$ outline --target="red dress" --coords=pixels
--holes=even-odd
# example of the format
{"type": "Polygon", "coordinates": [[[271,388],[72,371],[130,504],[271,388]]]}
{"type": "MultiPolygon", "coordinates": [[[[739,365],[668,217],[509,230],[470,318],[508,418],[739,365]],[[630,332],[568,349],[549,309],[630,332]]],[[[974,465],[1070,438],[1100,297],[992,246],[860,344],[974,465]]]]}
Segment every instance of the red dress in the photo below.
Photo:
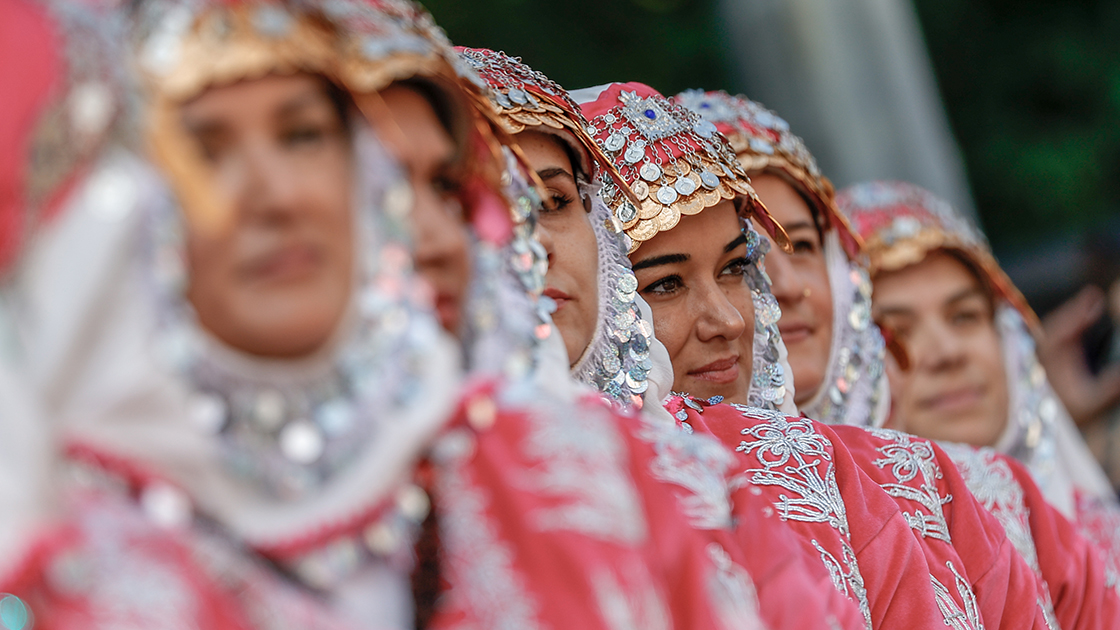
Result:
{"type": "Polygon", "coordinates": [[[674,397],[667,405],[680,421],[699,431],[711,433],[737,451],[742,474],[786,522],[808,552],[819,558],[832,576],[835,588],[859,604],[872,628],[929,627],[979,628],[984,627],[1045,628],[1043,616],[1035,604],[1037,591],[1032,574],[1013,571],[1015,554],[1010,545],[996,545],[989,559],[996,573],[1013,577],[1014,592],[1029,590],[1030,599],[1008,599],[992,625],[982,616],[985,612],[975,600],[964,566],[930,568],[930,561],[959,561],[950,547],[941,554],[933,554],[919,542],[898,503],[864,472],[861,462],[867,456],[850,451],[831,428],[806,418],[794,418],[758,409],[674,397]]]}
{"type": "Polygon", "coordinates": [[[468,396],[458,419],[432,452],[437,476],[435,500],[440,519],[447,588],[434,627],[603,628],[797,628],[860,627],[853,606],[833,602],[804,565],[795,543],[775,519],[765,517],[755,499],[734,508],[741,517],[737,531],[730,528],[730,496],[710,442],[678,440],[640,417],[620,413],[594,395],[565,407],[498,403],[493,388],[481,388],[468,396]],[[733,534],[749,528],[755,545],[744,547],[733,534]]]}
{"type": "Polygon", "coordinates": [[[975,497],[1001,522],[1008,536],[1047,588],[1046,595],[1052,603],[1057,624],[1065,630],[1077,628],[1115,628],[1120,618],[1120,601],[1109,575],[1105,557],[1080,531],[1079,527],[1070,522],[1048,503],[1026,467],[1016,460],[987,448],[975,448],[964,445],[945,445],[946,452],[950,455],[975,497]]]}
{"type": "Polygon", "coordinates": [[[935,591],[948,608],[950,595],[966,614],[974,606],[986,628],[1019,628],[1031,623],[1022,613],[1033,607],[1041,620],[1052,618],[1053,612],[1046,589],[1001,523],[972,493],[948,454],[929,440],[890,430],[828,425],[820,429],[843,443],[866,474],[897,502],[927,558],[935,591]],[[949,588],[960,582],[960,589],[949,588]]]}

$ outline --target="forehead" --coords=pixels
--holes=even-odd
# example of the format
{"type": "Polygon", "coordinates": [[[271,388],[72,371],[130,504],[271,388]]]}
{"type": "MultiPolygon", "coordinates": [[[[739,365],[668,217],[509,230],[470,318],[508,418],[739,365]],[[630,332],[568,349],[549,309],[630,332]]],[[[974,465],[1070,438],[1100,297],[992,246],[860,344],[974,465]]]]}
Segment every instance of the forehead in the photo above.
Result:
{"type": "Polygon", "coordinates": [[[190,119],[203,119],[226,118],[235,116],[255,118],[264,110],[274,110],[299,105],[328,104],[329,100],[323,79],[313,75],[298,74],[285,76],[275,75],[210,88],[182,106],[183,113],[190,119]]]}
{"type": "Polygon", "coordinates": [[[573,166],[569,151],[563,141],[554,134],[531,130],[524,130],[514,137],[525,153],[531,167],[536,170],[541,170],[547,168],[561,167],[571,173],[573,166]]]}
{"type": "Polygon", "coordinates": [[[785,179],[775,174],[763,172],[751,175],[751,184],[773,218],[785,227],[808,223],[810,226],[814,225],[812,212],[804,197],[785,179]]]}
{"type": "Polygon", "coordinates": [[[941,307],[947,301],[976,290],[986,296],[983,285],[976,273],[955,254],[945,250],[938,250],[927,255],[922,261],[895,271],[881,272],[875,276],[873,302],[882,308],[904,307],[918,311],[941,307]]]}
{"type": "Polygon", "coordinates": [[[741,236],[740,219],[731,201],[724,201],[714,206],[706,209],[696,215],[682,216],[679,223],[670,230],[659,232],[630,256],[632,262],[636,263],[657,256],[672,254],[684,254],[694,259],[709,256],[723,256],[726,245],[741,236]]]}

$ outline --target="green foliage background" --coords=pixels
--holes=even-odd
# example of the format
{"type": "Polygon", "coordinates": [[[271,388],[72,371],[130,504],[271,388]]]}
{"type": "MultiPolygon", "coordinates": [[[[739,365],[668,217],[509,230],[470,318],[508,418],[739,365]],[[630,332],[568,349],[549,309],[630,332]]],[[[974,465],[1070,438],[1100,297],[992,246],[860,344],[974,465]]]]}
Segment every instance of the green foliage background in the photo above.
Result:
{"type": "MultiPolygon", "coordinates": [[[[1105,0],[915,0],[952,127],[962,149],[981,220],[997,251],[1027,249],[1060,233],[1076,233],[1091,229],[1120,214],[1120,1],[1105,0]]],[[[524,60],[567,87],[576,88],[622,79],[643,81],[669,94],[691,87],[749,89],[730,80],[730,62],[724,58],[726,35],[718,22],[714,0],[426,0],[426,4],[456,44],[501,49],[524,60]]]]}

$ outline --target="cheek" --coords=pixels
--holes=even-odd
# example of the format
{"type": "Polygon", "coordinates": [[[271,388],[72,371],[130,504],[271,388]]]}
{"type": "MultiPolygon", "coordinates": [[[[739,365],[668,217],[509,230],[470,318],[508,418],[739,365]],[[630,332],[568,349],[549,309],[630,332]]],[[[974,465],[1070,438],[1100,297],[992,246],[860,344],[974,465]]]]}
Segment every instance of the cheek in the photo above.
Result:
{"type": "Polygon", "coordinates": [[[652,313],[655,336],[665,347],[669,355],[671,363],[676,366],[688,336],[690,327],[686,310],[682,304],[677,302],[662,304],[650,304],[652,313]]]}

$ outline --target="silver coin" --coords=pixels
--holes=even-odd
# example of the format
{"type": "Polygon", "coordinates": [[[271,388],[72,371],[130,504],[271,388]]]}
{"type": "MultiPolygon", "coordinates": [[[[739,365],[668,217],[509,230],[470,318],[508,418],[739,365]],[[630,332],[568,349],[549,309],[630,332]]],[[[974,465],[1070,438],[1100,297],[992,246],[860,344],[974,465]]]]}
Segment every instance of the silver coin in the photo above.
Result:
{"type": "Polygon", "coordinates": [[[706,170],[700,172],[700,178],[703,186],[708,189],[714,189],[718,187],[720,182],[718,176],[706,170]]]}
{"type": "Polygon", "coordinates": [[[691,195],[696,189],[696,185],[694,181],[687,177],[679,177],[674,184],[674,188],[680,195],[685,196],[691,195]]]}
{"type": "Polygon", "coordinates": [[[657,165],[650,162],[647,162],[640,168],[639,173],[643,180],[652,182],[657,180],[661,177],[662,173],[661,169],[657,165]]]}
{"type": "Polygon", "coordinates": [[[665,205],[669,205],[675,202],[679,197],[677,192],[674,188],[667,186],[663,186],[658,191],[656,195],[658,201],[665,205]]]}
{"type": "Polygon", "coordinates": [[[644,159],[646,154],[644,146],[637,144],[633,144],[624,152],[624,158],[627,163],[634,164],[644,159]]]}
{"type": "Polygon", "coordinates": [[[625,144],[626,137],[621,134],[616,132],[611,134],[604,142],[604,146],[607,150],[612,152],[620,150],[625,144]]]}

